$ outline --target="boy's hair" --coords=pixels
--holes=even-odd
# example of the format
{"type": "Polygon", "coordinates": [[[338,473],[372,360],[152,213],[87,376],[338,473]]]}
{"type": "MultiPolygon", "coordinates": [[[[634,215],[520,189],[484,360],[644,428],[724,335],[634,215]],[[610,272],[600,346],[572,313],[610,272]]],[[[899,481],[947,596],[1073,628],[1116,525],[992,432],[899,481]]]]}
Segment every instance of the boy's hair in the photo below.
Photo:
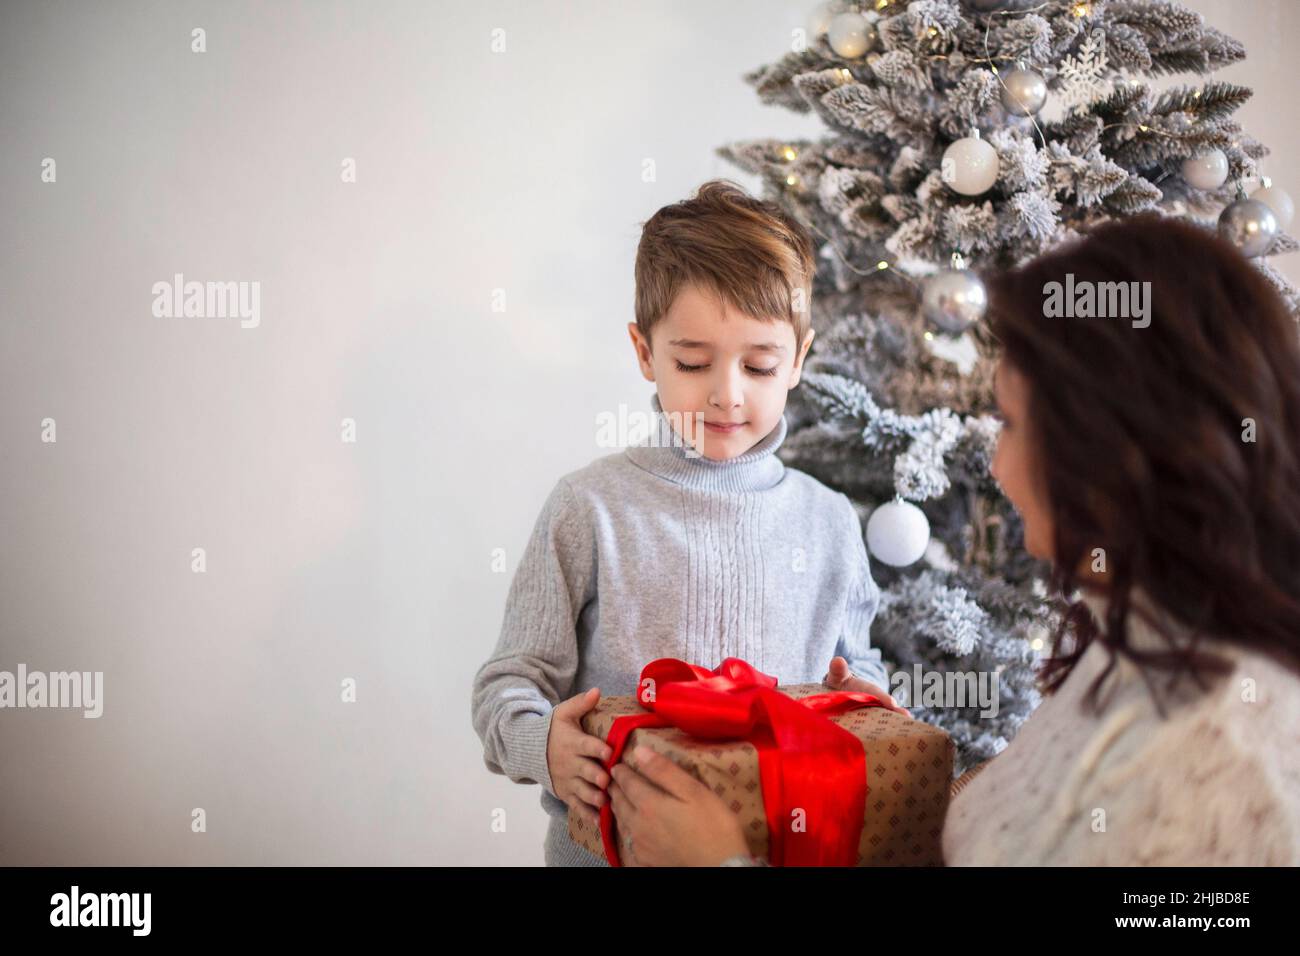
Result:
{"type": "Polygon", "coordinates": [[[774,203],[756,199],[733,181],[717,179],[702,184],[694,198],[665,206],[644,223],[635,263],[635,319],[648,344],[652,327],[664,316],[684,284],[693,283],[713,292],[742,313],[763,321],[786,320],[794,327],[797,348],[802,347],[811,326],[811,294],[815,263],[813,243],[807,229],[774,203]]]}

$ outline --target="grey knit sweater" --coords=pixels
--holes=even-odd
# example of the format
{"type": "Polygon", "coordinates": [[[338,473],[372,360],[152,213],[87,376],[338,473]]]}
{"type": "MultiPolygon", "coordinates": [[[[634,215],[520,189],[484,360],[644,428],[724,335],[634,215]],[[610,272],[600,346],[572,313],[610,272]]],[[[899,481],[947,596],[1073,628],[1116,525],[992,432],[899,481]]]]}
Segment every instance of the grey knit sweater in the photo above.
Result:
{"type": "Polygon", "coordinates": [[[660,430],[648,443],[603,457],[560,479],[542,508],[512,582],[496,649],[474,677],[471,715],[489,770],[521,783],[541,783],[541,803],[551,819],[544,846],[546,865],[606,865],[568,837],[566,805],[555,796],[545,756],[553,705],[595,686],[605,696],[634,694],[642,667],[654,659],[671,656],[712,669],[728,656],[740,657],[784,683],[822,681],[833,655],[845,656],[853,672],[888,689],[888,678],[878,650],[871,647],[869,631],[879,600],[858,518],[848,498],[784,463],[774,454],[787,435],[785,419],[746,453],[728,461],[688,456],[675,437],[655,395],[651,400],[660,430]]]}

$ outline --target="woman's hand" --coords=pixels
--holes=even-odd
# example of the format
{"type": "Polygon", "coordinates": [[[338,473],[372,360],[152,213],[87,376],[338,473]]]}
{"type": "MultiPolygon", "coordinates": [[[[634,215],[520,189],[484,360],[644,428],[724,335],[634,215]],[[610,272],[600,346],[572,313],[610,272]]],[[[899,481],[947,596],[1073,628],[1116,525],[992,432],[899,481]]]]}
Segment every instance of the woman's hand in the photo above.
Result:
{"type": "Polygon", "coordinates": [[[620,841],[620,858],[625,866],[716,866],[729,857],[748,852],[740,820],[714,792],[670,759],[639,745],[614,767],[608,791],[620,841]]]}
{"type": "Polygon", "coordinates": [[[890,710],[912,718],[910,711],[898,704],[888,692],[874,684],[851,674],[846,659],[837,655],[830,663],[828,673],[822,683],[834,690],[838,690],[871,694],[880,698],[890,710]]]}

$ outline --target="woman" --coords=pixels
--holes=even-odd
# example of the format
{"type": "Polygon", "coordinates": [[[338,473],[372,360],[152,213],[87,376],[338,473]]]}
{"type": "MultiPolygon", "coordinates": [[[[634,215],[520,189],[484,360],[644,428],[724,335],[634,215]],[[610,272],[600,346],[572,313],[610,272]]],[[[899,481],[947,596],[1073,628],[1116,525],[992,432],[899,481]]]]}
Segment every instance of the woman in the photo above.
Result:
{"type": "MultiPolygon", "coordinates": [[[[1046,696],[1009,745],[952,798],[942,839],[949,865],[1300,865],[1300,355],[1296,323],[1260,272],[1220,239],[1190,223],[1146,215],[1098,227],[1086,238],[991,280],[990,328],[1003,349],[995,385],[1003,427],[991,470],[1024,521],[1026,551],[1053,563],[1051,589],[1068,604],[1041,675],[1046,696]],[[1125,315],[1083,318],[1044,308],[1050,294],[1113,291],[1115,282],[1135,283],[1125,315]]],[[[609,791],[628,865],[707,865],[752,863],[736,819],[712,792],[664,757],[637,752],[615,769],[609,791]]]]}

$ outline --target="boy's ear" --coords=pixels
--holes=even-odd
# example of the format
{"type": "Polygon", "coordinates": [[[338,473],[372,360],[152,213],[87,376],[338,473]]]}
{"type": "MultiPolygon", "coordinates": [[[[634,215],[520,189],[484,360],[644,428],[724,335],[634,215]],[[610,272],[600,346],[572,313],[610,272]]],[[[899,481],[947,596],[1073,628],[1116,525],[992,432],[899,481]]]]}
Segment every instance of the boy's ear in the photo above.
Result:
{"type": "Polygon", "coordinates": [[[795,360],[793,367],[788,388],[794,388],[799,382],[804,361],[807,354],[812,343],[815,333],[812,329],[809,329],[807,337],[795,360]]]}
{"type": "Polygon", "coordinates": [[[655,382],[652,356],[649,345],[637,324],[629,321],[628,329],[637,357],[638,362],[644,378],[648,381],[655,382]]]}

